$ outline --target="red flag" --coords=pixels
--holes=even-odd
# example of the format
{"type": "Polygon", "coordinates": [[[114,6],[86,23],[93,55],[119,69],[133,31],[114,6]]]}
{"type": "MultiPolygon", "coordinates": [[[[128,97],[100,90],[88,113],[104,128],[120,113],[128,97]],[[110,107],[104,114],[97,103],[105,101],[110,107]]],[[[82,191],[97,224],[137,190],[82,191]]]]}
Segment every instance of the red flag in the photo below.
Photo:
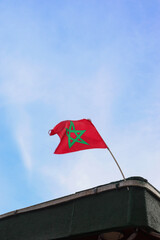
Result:
{"type": "Polygon", "coordinates": [[[57,154],[61,154],[78,151],[87,149],[98,148],[108,148],[106,144],[90,120],[86,119],[82,119],[80,120],[75,121],[69,120],[63,121],[56,125],[53,129],[49,131],[49,135],[51,136],[55,134],[58,134],[61,140],[59,144],[54,153],[57,154]]]}

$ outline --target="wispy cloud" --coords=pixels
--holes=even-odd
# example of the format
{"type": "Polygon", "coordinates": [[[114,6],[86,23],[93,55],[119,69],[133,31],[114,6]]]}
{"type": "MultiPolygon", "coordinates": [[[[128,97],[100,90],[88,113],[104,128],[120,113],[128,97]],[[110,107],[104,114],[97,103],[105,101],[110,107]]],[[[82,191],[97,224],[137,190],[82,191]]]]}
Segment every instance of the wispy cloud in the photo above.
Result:
{"type": "Polygon", "coordinates": [[[17,106],[18,105],[25,105],[34,102],[38,100],[43,96],[41,83],[39,80],[39,70],[34,66],[26,61],[22,59],[16,60],[11,57],[8,58],[4,59],[3,63],[1,63],[1,76],[3,80],[1,83],[1,96],[4,96],[5,100],[6,103],[17,106]]]}
{"type": "Polygon", "coordinates": [[[24,109],[22,110],[23,109],[19,110],[18,111],[19,118],[17,123],[16,126],[12,126],[14,130],[15,138],[16,141],[19,147],[20,152],[25,166],[27,170],[27,171],[31,172],[33,168],[33,163],[34,161],[32,152],[33,152],[34,145],[32,139],[33,130],[31,126],[30,119],[30,117],[24,109]],[[19,116],[22,115],[22,117],[19,116]]]}

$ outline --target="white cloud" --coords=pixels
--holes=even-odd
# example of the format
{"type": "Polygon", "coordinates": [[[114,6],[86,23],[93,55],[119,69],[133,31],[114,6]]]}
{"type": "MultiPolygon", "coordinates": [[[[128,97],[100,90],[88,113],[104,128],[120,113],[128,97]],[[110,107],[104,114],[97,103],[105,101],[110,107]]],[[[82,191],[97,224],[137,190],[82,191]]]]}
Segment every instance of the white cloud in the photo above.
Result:
{"type": "Polygon", "coordinates": [[[19,116],[18,122],[14,125],[11,127],[13,128],[12,131],[13,131],[15,135],[15,139],[19,147],[20,152],[22,157],[23,163],[24,161],[24,166],[26,167],[27,171],[31,172],[33,168],[33,157],[32,150],[34,146],[32,139],[33,132],[30,121],[30,117],[24,109],[19,110],[18,114],[19,116]]]}
{"type": "Polygon", "coordinates": [[[127,177],[132,176],[141,176],[147,179],[158,188],[160,188],[160,182],[157,181],[158,173],[157,168],[158,170],[160,166],[159,162],[160,150],[159,145],[160,147],[159,128],[158,120],[157,124],[152,118],[151,120],[141,119],[141,121],[130,126],[126,126],[123,130],[119,129],[116,129],[113,135],[111,140],[112,146],[111,146],[114,150],[115,154],[119,160],[122,168],[127,177]]]}
{"type": "Polygon", "coordinates": [[[34,101],[39,100],[43,94],[42,93],[41,83],[39,80],[39,70],[34,68],[36,67],[21,60],[15,60],[11,58],[7,58],[7,60],[6,58],[1,66],[1,75],[3,80],[1,84],[1,90],[0,90],[2,97],[3,95],[5,99],[5,103],[17,106],[18,105],[24,105],[29,103],[33,103],[34,101]]]}
{"type": "MultiPolygon", "coordinates": [[[[63,194],[69,194],[99,185],[104,184],[111,181],[117,180],[122,178],[118,169],[110,155],[108,150],[101,149],[95,150],[84,151],[72,154],[67,154],[63,157],[59,157],[58,159],[61,163],[61,167],[53,163],[49,163],[46,167],[44,164],[41,169],[41,173],[42,177],[46,180],[47,184],[48,191],[51,195],[56,196],[63,194]],[[55,184],[59,190],[59,192],[54,189],[55,184]]],[[[54,163],[56,157],[53,156],[53,161],[54,163]]]]}

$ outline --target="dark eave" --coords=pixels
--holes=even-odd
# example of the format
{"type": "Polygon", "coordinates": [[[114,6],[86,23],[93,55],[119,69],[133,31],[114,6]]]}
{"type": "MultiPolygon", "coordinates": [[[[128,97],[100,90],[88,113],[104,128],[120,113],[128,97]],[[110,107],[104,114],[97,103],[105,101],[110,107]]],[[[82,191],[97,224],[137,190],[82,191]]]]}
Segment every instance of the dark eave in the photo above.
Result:
{"type": "Polygon", "coordinates": [[[146,234],[146,232],[153,232],[160,233],[160,193],[150,184],[144,179],[140,177],[128,178],[126,181],[120,181],[100,186],[57,199],[39,204],[0,215],[0,240],[23,240],[66,239],[73,239],[83,237],[83,239],[92,237],[103,232],[118,231],[122,231],[126,234],[129,234],[136,229],[142,229],[138,234],[146,234]]]}

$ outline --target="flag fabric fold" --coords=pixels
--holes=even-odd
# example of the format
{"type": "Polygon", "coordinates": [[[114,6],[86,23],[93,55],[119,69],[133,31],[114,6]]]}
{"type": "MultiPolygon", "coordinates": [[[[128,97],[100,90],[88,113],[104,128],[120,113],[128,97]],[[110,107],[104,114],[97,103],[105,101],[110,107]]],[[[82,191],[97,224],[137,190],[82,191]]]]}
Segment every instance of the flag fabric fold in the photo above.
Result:
{"type": "Polygon", "coordinates": [[[108,148],[106,144],[90,120],[86,119],[83,119],[79,120],[69,120],[63,121],[58,124],[52,129],[48,132],[50,136],[57,134],[60,138],[60,142],[54,153],[57,154],[61,154],[73,152],[87,149],[100,148],[108,148]]]}

